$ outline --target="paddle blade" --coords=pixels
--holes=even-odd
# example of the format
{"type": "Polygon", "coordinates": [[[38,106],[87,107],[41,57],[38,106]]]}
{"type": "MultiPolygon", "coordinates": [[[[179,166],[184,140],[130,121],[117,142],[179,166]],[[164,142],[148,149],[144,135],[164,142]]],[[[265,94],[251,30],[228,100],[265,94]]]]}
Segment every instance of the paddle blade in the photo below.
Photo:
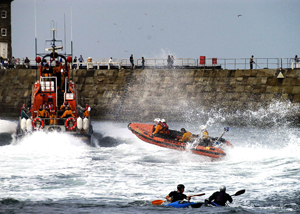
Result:
{"type": "Polygon", "coordinates": [[[197,196],[202,196],[206,194],[204,193],[200,194],[192,195],[192,197],[197,196]]]}
{"type": "Polygon", "coordinates": [[[244,189],[239,191],[238,191],[233,195],[231,196],[237,196],[245,193],[246,190],[244,189]]]}
{"type": "Polygon", "coordinates": [[[153,202],[152,200],[152,205],[161,205],[166,201],[162,200],[154,200],[153,202]]]}

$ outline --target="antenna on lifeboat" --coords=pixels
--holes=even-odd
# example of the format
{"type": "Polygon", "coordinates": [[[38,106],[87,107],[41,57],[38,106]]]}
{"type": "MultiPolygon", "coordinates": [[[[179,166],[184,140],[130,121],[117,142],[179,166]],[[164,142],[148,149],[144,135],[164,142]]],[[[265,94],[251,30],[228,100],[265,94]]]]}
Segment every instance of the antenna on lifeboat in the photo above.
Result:
{"type": "MultiPolygon", "coordinates": [[[[36,13],[36,0],[34,2],[34,6],[35,20],[35,56],[37,59],[37,28],[36,13]]],[[[36,64],[36,81],[37,79],[37,69],[38,65],[37,67],[37,61],[36,64]]]]}
{"type": "Polygon", "coordinates": [[[57,47],[56,47],[55,43],[57,40],[55,38],[55,34],[57,30],[54,26],[54,22],[52,19],[52,27],[51,29],[52,33],[52,37],[53,37],[51,41],[52,41],[51,48],[47,48],[44,50],[48,51],[57,52],[56,50],[60,49],[63,50],[63,46],[57,47]]]}

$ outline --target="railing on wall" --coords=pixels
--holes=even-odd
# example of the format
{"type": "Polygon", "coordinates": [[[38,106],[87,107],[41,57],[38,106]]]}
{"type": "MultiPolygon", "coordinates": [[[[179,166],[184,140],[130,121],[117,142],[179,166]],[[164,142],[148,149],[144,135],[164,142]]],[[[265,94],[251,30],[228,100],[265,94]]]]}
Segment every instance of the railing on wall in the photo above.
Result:
{"type": "MultiPolygon", "coordinates": [[[[216,67],[220,69],[227,69],[231,70],[242,69],[250,69],[250,58],[206,58],[201,61],[200,58],[196,59],[188,58],[175,58],[174,60],[173,67],[177,68],[186,67],[195,67],[212,68],[216,67]]],[[[254,58],[253,69],[273,69],[300,68],[300,61],[296,62],[295,58],[254,58]]],[[[109,58],[100,58],[98,59],[93,59],[90,63],[86,58],[83,63],[77,62],[75,68],[75,69],[79,69],[80,63],[84,68],[91,69],[99,69],[100,66],[108,66],[109,70],[111,66],[120,67],[130,67],[131,65],[129,59],[124,59],[120,58],[114,59],[112,63],[109,63],[109,58]]],[[[145,67],[161,67],[166,68],[168,65],[167,59],[150,58],[145,60],[145,67]]],[[[135,59],[134,62],[135,66],[142,66],[142,59],[135,59]]],[[[34,59],[30,59],[30,66],[36,66],[34,59]]],[[[24,65],[24,60],[20,59],[18,61],[18,65],[24,65]]]]}

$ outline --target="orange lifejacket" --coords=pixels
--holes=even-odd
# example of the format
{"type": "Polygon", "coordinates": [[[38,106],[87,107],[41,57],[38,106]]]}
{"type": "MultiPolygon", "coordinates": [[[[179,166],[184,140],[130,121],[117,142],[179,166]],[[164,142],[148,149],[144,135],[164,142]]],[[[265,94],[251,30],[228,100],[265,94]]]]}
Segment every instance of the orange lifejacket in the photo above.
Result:
{"type": "Polygon", "coordinates": [[[44,109],[42,110],[37,111],[37,117],[45,118],[48,117],[48,112],[44,109]]]}
{"type": "Polygon", "coordinates": [[[185,132],[180,140],[181,141],[183,142],[192,141],[193,137],[191,133],[189,132],[185,132]]]}
{"type": "Polygon", "coordinates": [[[154,132],[152,133],[154,134],[158,134],[156,133],[163,134],[164,133],[162,125],[160,125],[160,123],[156,125],[156,128],[154,132]]]}
{"type": "Polygon", "coordinates": [[[89,110],[87,110],[82,114],[87,118],[89,117],[89,110]]]}
{"type": "Polygon", "coordinates": [[[167,124],[165,123],[161,123],[163,128],[164,133],[168,135],[170,135],[170,132],[167,124]]]}

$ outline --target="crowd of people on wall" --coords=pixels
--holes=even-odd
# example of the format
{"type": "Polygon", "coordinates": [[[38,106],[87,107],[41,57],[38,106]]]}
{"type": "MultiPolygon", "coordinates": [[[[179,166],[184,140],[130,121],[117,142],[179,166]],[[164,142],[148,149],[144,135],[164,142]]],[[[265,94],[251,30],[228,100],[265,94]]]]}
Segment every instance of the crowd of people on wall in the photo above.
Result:
{"type": "MultiPolygon", "coordinates": [[[[16,58],[12,57],[11,59],[4,59],[4,58],[0,56],[0,69],[10,69],[17,68],[17,66],[22,66],[22,68],[30,69],[30,60],[28,57],[22,58],[24,59],[16,58]]],[[[80,57],[75,56],[73,60],[73,64],[72,67],[73,69],[77,69],[77,65],[79,65],[79,69],[83,68],[84,59],[81,54],[80,57]]],[[[168,55],[167,58],[167,68],[173,68],[174,66],[174,56],[172,55],[168,55]]],[[[294,64],[295,68],[299,68],[300,66],[298,65],[300,61],[297,55],[295,55],[295,57],[290,59],[294,64]]],[[[253,68],[253,64],[256,64],[258,67],[256,60],[255,58],[254,60],[254,56],[253,54],[250,58],[249,63],[251,71],[253,68]]],[[[129,58],[130,66],[131,64],[131,69],[135,69],[135,61],[132,53],[129,58]]],[[[140,60],[142,67],[140,68],[145,69],[145,63],[146,61],[144,57],[142,56],[140,60]]],[[[112,56],[108,61],[111,67],[112,65],[112,56]]]]}
{"type": "Polygon", "coordinates": [[[13,57],[11,58],[3,58],[1,55],[0,58],[0,69],[13,69],[18,67],[16,66],[23,66],[23,68],[25,68],[29,69],[30,67],[30,61],[28,57],[22,59],[13,57]]]}

